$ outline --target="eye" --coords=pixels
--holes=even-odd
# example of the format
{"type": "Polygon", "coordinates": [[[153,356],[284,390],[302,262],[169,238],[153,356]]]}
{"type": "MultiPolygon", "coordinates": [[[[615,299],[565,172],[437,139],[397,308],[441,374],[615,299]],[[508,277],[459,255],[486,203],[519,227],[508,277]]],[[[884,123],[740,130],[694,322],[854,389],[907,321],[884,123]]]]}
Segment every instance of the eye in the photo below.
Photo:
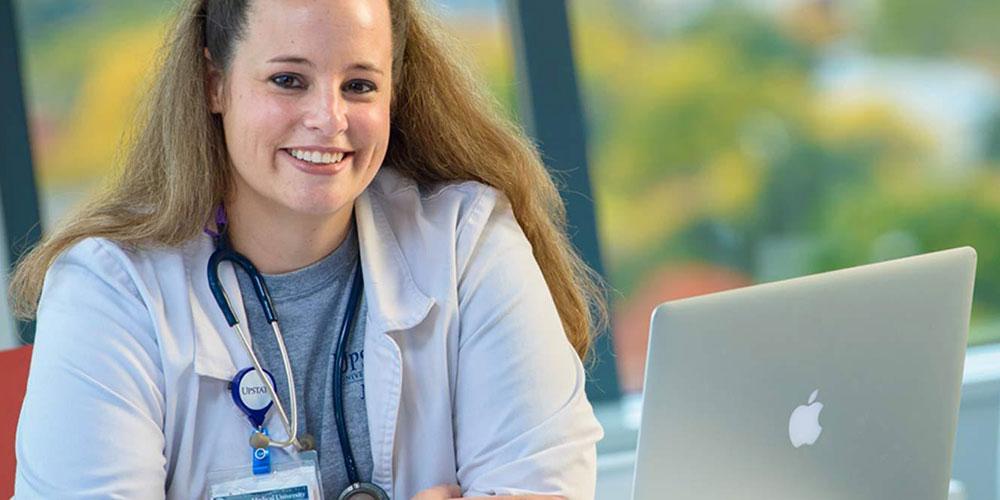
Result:
{"type": "Polygon", "coordinates": [[[345,83],[345,89],[349,91],[354,93],[361,94],[372,92],[376,90],[375,84],[369,81],[365,80],[353,80],[345,83]]]}
{"type": "Polygon", "coordinates": [[[282,88],[289,89],[304,88],[305,86],[301,79],[298,75],[290,74],[279,74],[271,77],[269,81],[282,88]]]}

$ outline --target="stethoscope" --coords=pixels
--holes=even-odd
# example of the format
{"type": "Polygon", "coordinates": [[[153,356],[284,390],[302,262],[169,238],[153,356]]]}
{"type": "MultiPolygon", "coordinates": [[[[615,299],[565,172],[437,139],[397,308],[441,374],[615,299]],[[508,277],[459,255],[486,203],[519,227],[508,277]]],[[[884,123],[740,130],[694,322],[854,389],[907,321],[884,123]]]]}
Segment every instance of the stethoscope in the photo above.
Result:
{"type": "MultiPolygon", "coordinates": [[[[297,426],[298,414],[296,391],[290,361],[269,293],[263,277],[250,260],[238,252],[231,245],[226,232],[227,220],[221,205],[215,219],[217,232],[208,232],[213,237],[215,248],[209,259],[207,270],[210,289],[229,326],[235,330],[251,360],[254,369],[262,382],[280,418],[288,437],[285,441],[271,438],[259,426],[270,404],[254,415],[248,414],[256,429],[250,440],[251,447],[257,449],[275,446],[281,447],[294,446],[300,450],[313,449],[313,439],[307,433],[299,438],[297,426]],[[291,410],[290,420],[281,401],[277,396],[271,374],[263,368],[237,318],[233,311],[218,272],[219,264],[227,260],[244,270],[250,278],[266,319],[272,328],[283,362],[291,410]]],[[[353,277],[346,314],[341,326],[334,354],[335,360],[333,383],[334,412],[340,445],[349,484],[338,498],[342,500],[353,499],[389,500],[388,494],[377,485],[360,479],[347,432],[343,408],[342,365],[345,361],[347,345],[363,287],[362,268],[359,261],[353,277]]],[[[240,372],[237,377],[245,375],[249,368],[240,372]]]]}

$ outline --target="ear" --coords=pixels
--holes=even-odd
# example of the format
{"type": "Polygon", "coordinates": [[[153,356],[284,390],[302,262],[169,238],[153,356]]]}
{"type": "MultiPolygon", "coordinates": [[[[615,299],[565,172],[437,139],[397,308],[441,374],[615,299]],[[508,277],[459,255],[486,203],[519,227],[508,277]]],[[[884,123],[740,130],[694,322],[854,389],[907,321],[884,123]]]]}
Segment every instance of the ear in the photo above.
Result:
{"type": "Polygon", "coordinates": [[[208,96],[209,103],[209,108],[212,113],[222,113],[224,109],[224,81],[222,72],[215,63],[207,47],[203,49],[203,54],[206,60],[207,76],[206,89],[208,96]]]}

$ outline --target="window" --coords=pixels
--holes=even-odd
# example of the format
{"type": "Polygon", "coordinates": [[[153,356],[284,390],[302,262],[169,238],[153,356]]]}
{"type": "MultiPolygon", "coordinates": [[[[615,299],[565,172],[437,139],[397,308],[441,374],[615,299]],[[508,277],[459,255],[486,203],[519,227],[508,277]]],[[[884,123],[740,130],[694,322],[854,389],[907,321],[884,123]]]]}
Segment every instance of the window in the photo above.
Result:
{"type": "Polygon", "coordinates": [[[887,0],[876,1],[768,0],[712,1],[652,0],[613,3],[586,1],[570,2],[578,63],[590,128],[591,170],[602,245],[610,283],[619,293],[614,305],[614,337],[621,385],[625,391],[641,391],[650,310],[666,300],[969,244],[980,253],[970,345],[1000,340],[1000,239],[1000,73],[1000,34],[990,22],[1000,17],[1000,4],[985,0],[968,2],[887,0]]]}

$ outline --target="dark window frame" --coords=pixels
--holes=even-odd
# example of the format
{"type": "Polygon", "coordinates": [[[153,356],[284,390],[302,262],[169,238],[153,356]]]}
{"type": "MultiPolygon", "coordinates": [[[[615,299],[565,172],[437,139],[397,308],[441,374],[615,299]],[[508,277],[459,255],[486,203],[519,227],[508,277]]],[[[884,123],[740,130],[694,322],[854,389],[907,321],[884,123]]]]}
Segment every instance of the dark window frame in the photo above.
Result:
{"type": "MultiPolygon", "coordinates": [[[[585,122],[576,75],[566,0],[507,0],[511,37],[515,60],[519,110],[522,122],[539,147],[545,162],[559,183],[560,191],[567,208],[567,220],[572,242],[588,265],[602,276],[606,276],[601,255],[590,179],[585,122]]],[[[610,332],[601,332],[595,341],[594,361],[588,368],[587,394],[592,402],[619,400],[620,392],[610,332]]]]}
{"type": "MultiPolygon", "coordinates": [[[[39,241],[42,233],[37,190],[32,162],[27,119],[19,60],[17,28],[13,0],[2,0],[0,4],[0,70],[6,77],[0,80],[0,109],[6,110],[0,117],[0,149],[3,153],[3,165],[0,180],[0,195],[7,247],[7,262],[3,263],[8,276],[24,253],[39,241]]],[[[21,339],[30,342],[34,334],[34,321],[17,321],[16,325],[21,339]]]]}

